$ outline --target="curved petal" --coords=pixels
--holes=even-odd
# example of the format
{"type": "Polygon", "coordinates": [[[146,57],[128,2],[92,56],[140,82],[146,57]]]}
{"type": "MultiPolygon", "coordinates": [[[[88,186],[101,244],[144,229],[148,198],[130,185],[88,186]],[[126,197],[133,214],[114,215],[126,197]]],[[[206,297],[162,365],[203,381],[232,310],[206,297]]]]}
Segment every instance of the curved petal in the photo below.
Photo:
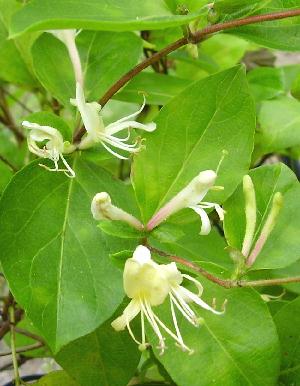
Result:
{"type": "Polygon", "coordinates": [[[192,209],[200,216],[202,224],[201,227],[200,235],[207,235],[209,234],[211,230],[211,226],[209,218],[207,214],[204,209],[198,206],[191,206],[190,208],[192,209]]]}
{"type": "Polygon", "coordinates": [[[105,131],[108,135],[112,135],[120,131],[130,127],[130,128],[134,128],[142,130],[149,132],[153,132],[156,128],[156,124],[153,122],[147,124],[143,124],[135,121],[124,121],[126,122],[119,123],[115,122],[107,126],[106,125],[105,131]]]}
{"type": "Polygon", "coordinates": [[[141,310],[141,307],[140,302],[136,301],[138,300],[133,299],[124,310],[122,315],[115,319],[111,324],[111,325],[116,331],[120,331],[125,329],[127,325],[128,324],[138,315],[141,310]]]}

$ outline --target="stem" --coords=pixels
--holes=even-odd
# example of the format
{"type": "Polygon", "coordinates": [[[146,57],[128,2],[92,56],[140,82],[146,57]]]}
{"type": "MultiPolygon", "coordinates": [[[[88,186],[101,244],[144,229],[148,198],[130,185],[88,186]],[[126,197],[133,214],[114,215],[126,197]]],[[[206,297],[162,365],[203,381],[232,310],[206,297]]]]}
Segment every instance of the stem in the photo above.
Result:
{"type": "MultiPolygon", "coordinates": [[[[281,19],[298,16],[300,15],[300,9],[271,13],[269,14],[252,16],[241,19],[234,20],[205,27],[201,30],[195,32],[192,36],[184,37],[172,43],[140,63],[135,67],[125,74],[117,81],[110,88],[103,96],[98,103],[103,107],[128,81],[129,81],[143,70],[157,62],[163,57],[176,50],[190,43],[196,44],[203,40],[207,36],[223,30],[231,29],[242,26],[261,22],[281,19]]],[[[74,138],[74,142],[79,142],[85,131],[83,126],[76,134],[74,138]]]]}
{"type": "Polygon", "coordinates": [[[218,285],[228,289],[230,288],[245,287],[260,287],[267,286],[280,285],[292,283],[296,283],[300,282],[300,277],[281,278],[275,279],[266,279],[249,281],[245,280],[238,280],[222,279],[213,275],[198,265],[181,257],[173,255],[170,255],[164,252],[152,247],[148,245],[147,246],[150,250],[155,253],[170,260],[185,266],[189,268],[208,279],[209,281],[213,282],[218,285]]]}
{"type": "MultiPolygon", "coordinates": [[[[14,354],[18,353],[18,354],[34,350],[44,346],[44,344],[40,342],[36,342],[36,343],[29,345],[23,347],[15,348],[15,350],[10,351],[0,352],[0,357],[2,357],[12,355],[13,357],[13,365],[14,363],[14,354]]],[[[16,378],[16,374],[15,372],[15,376],[16,378]]],[[[14,366],[15,368],[15,365],[14,366]]]]}
{"type": "Polygon", "coordinates": [[[16,167],[8,160],[3,156],[0,153],[0,161],[1,161],[9,167],[13,172],[17,172],[18,171],[17,167],[16,167]]]}
{"type": "Polygon", "coordinates": [[[39,336],[35,334],[21,328],[15,327],[15,332],[17,333],[28,337],[39,342],[44,345],[45,343],[43,339],[39,336]]]}
{"type": "Polygon", "coordinates": [[[14,370],[15,382],[15,386],[20,386],[21,382],[18,368],[18,364],[16,352],[15,335],[15,313],[14,306],[11,306],[9,309],[10,328],[11,336],[11,352],[14,370]]]}
{"type": "Polygon", "coordinates": [[[1,122],[9,129],[13,132],[15,136],[19,143],[21,143],[25,138],[24,134],[22,133],[16,125],[14,121],[13,117],[9,109],[7,102],[5,98],[3,89],[0,89],[0,107],[3,113],[3,115],[1,118],[1,122]]]}

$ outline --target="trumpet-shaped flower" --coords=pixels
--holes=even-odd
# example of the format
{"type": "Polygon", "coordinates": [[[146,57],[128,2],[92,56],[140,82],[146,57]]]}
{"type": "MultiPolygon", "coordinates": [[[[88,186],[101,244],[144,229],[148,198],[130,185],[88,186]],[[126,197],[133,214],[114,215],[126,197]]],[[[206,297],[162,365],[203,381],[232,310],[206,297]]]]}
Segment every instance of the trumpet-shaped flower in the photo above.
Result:
{"type": "Polygon", "coordinates": [[[220,187],[214,187],[217,176],[216,172],[209,170],[201,172],[182,190],[162,208],[154,215],[147,225],[147,230],[152,230],[171,215],[184,208],[189,208],[195,211],[200,216],[202,224],[200,234],[203,235],[207,235],[211,229],[210,221],[205,209],[214,208],[217,212],[221,221],[224,219],[224,212],[220,205],[216,203],[206,202],[202,201],[210,189],[215,188],[220,189],[220,187]]]}
{"type": "Polygon", "coordinates": [[[143,224],[137,219],[133,216],[122,209],[113,205],[112,206],[110,195],[106,192],[102,192],[96,194],[93,199],[91,205],[91,211],[93,216],[95,220],[102,220],[106,219],[111,220],[122,221],[126,222],[130,225],[139,230],[143,230],[143,224]]]}
{"type": "Polygon", "coordinates": [[[54,162],[54,168],[50,168],[41,164],[39,165],[43,167],[50,171],[64,172],[67,176],[72,178],[75,177],[75,173],[65,159],[63,153],[69,154],[75,150],[75,147],[68,142],[64,142],[63,138],[60,132],[56,129],[52,127],[48,126],[43,126],[33,122],[23,121],[22,124],[24,127],[30,130],[27,141],[28,141],[28,147],[30,151],[40,157],[44,158],[48,158],[54,162]],[[67,169],[60,169],[58,164],[60,158],[66,168],[67,169]],[[45,145],[41,149],[37,143],[40,142],[44,142],[45,140],[45,145]]]}
{"type": "Polygon", "coordinates": [[[115,122],[105,126],[100,114],[101,106],[96,102],[86,103],[82,86],[77,82],[76,91],[76,99],[71,99],[71,104],[78,108],[84,125],[87,132],[86,136],[81,141],[79,145],[79,149],[86,149],[92,146],[96,143],[101,143],[105,149],[118,158],[123,159],[128,159],[115,151],[111,147],[125,151],[129,153],[137,153],[142,148],[141,144],[137,141],[131,144],[127,143],[130,137],[130,132],[128,132],[128,136],[124,138],[119,138],[115,136],[121,130],[133,128],[144,130],[150,132],[154,131],[157,128],[155,123],[144,124],[131,120],[134,118],[142,111],[145,105],[145,99],[141,108],[135,113],[120,119],[115,122]]]}
{"type": "Polygon", "coordinates": [[[123,330],[127,327],[130,334],[133,339],[139,346],[142,351],[149,345],[146,341],[145,328],[145,319],[149,323],[159,340],[159,348],[162,355],[166,348],[165,341],[161,329],[173,338],[178,346],[184,351],[191,353],[193,352],[184,342],[179,329],[175,308],[194,326],[198,327],[201,321],[188,303],[193,303],[216,314],[222,314],[207,304],[200,298],[203,288],[199,282],[190,276],[182,274],[177,268],[175,263],[171,263],[166,265],[158,264],[152,260],[149,249],[141,245],[136,248],[132,258],[126,260],[123,276],[123,283],[125,292],[132,300],[123,312],[123,314],[112,322],[112,327],[118,331],[123,330]],[[175,333],[167,326],[163,322],[154,311],[153,308],[164,303],[167,297],[169,297],[172,318],[174,326],[175,333]],[[140,313],[142,332],[141,342],[136,338],[131,329],[130,322],[140,313]],[[197,286],[198,293],[194,293],[181,285],[184,279],[189,280],[197,286]]]}

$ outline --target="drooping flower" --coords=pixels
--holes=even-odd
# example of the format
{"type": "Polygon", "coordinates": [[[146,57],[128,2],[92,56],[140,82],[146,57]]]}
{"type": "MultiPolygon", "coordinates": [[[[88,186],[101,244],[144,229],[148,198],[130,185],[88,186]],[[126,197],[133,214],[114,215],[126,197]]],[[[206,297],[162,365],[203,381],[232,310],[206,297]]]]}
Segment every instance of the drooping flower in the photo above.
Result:
{"type": "Polygon", "coordinates": [[[210,189],[216,188],[220,189],[220,187],[214,187],[215,182],[218,174],[212,170],[206,170],[201,172],[182,190],[174,197],[151,218],[147,225],[147,230],[152,230],[162,222],[175,213],[184,208],[189,208],[195,211],[200,216],[202,224],[200,234],[202,235],[206,235],[211,231],[211,226],[209,218],[205,210],[206,209],[214,208],[217,212],[221,221],[224,219],[224,212],[220,205],[216,203],[206,202],[202,201],[210,189]]]}
{"type": "Polygon", "coordinates": [[[110,220],[123,221],[129,224],[135,228],[139,230],[143,230],[143,224],[136,218],[122,209],[113,205],[112,206],[110,195],[106,192],[102,192],[96,194],[93,199],[91,205],[91,211],[93,216],[95,220],[102,220],[106,219],[110,220]]]}
{"type": "Polygon", "coordinates": [[[75,76],[76,81],[83,86],[83,78],[84,80],[81,62],[78,50],[76,44],[76,37],[80,31],[76,31],[75,29],[70,29],[64,30],[51,30],[45,31],[52,34],[58,39],[66,46],[73,68],[75,76]]]}
{"type": "Polygon", "coordinates": [[[201,298],[203,287],[197,280],[188,275],[181,274],[174,262],[166,265],[156,263],[152,260],[150,250],[141,245],[136,248],[132,258],[126,260],[123,276],[123,283],[125,292],[128,297],[132,299],[123,312],[123,314],[112,322],[112,327],[117,331],[125,330],[126,326],[130,334],[141,350],[146,349],[149,344],[146,341],[145,324],[145,318],[158,338],[159,342],[158,347],[162,355],[166,348],[165,341],[161,329],[173,338],[178,346],[184,351],[191,353],[193,352],[184,342],[178,324],[175,308],[195,327],[200,326],[200,320],[189,304],[193,303],[218,315],[225,311],[219,312],[204,302],[201,298]],[[168,296],[169,298],[172,318],[175,330],[175,333],[162,321],[154,311],[153,308],[164,303],[168,296]],[[142,334],[141,341],[136,338],[130,326],[130,322],[140,313],[142,334]],[[184,279],[191,281],[197,288],[198,292],[197,294],[185,288],[182,284],[184,279]]]}
{"type": "Polygon", "coordinates": [[[72,178],[75,177],[75,173],[65,159],[62,153],[69,154],[75,150],[75,146],[64,140],[61,133],[56,129],[52,127],[48,126],[43,126],[33,122],[23,121],[22,124],[25,128],[29,129],[30,131],[27,138],[28,146],[29,150],[33,153],[42,158],[47,158],[54,162],[54,168],[50,168],[42,164],[39,165],[50,171],[64,172],[67,176],[72,178]],[[64,163],[65,169],[60,169],[58,165],[59,159],[64,163]],[[45,144],[42,148],[38,146],[38,142],[45,142],[45,144]]]}
{"type": "Polygon", "coordinates": [[[79,83],[76,84],[76,99],[71,99],[71,104],[78,108],[87,133],[78,146],[81,149],[86,149],[97,143],[101,143],[105,149],[118,158],[123,159],[127,159],[127,157],[122,156],[111,148],[112,147],[131,153],[136,153],[141,150],[142,146],[138,141],[131,144],[127,143],[130,137],[130,132],[128,132],[128,136],[124,138],[119,138],[114,135],[125,129],[135,128],[149,132],[155,131],[156,127],[155,123],[142,124],[133,120],[143,109],[145,105],[145,99],[141,108],[135,113],[120,119],[115,122],[105,126],[100,114],[101,106],[96,102],[87,103],[84,94],[83,89],[79,83]]]}

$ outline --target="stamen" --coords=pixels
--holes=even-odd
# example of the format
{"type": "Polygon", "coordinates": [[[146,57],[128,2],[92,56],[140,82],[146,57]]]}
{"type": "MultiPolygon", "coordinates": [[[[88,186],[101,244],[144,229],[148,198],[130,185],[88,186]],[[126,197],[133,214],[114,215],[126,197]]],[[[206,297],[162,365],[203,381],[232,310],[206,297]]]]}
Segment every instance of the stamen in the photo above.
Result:
{"type": "Polygon", "coordinates": [[[166,347],[165,344],[164,339],[156,322],[154,316],[155,315],[152,310],[147,301],[145,299],[142,303],[141,301],[141,307],[143,310],[151,326],[159,339],[159,344],[158,348],[162,351],[160,351],[160,355],[162,355],[163,354],[166,347]]]}
{"type": "Polygon", "coordinates": [[[189,352],[193,351],[189,349],[183,342],[182,337],[181,340],[173,333],[158,317],[154,312],[153,315],[153,316],[155,319],[166,332],[176,341],[180,348],[181,348],[185,351],[191,351],[189,352]]]}
{"type": "Polygon", "coordinates": [[[132,338],[138,345],[142,345],[142,342],[138,341],[135,336],[130,326],[130,323],[128,319],[128,317],[126,314],[126,325],[129,333],[132,338]]]}
{"type": "Polygon", "coordinates": [[[126,157],[125,157],[117,153],[108,147],[104,142],[105,141],[101,141],[102,146],[110,153],[120,159],[124,160],[128,160],[130,158],[126,157]]]}
{"type": "Polygon", "coordinates": [[[192,319],[190,316],[183,308],[178,302],[177,300],[171,292],[169,293],[170,297],[178,309],[182,314],[190,323],[196,327],[198,327],[198,325],[195,320],[196,314],[192,319]]]}
{"type": "Polygon", "coordinates": [[[192,324],[197,325],[196,319],[197,321],[196,315],[183,298],[181,294],[174,288],[172,288],[173,293],[175,294],[176,298],[182,307],[184,311],[183,315],[186,316],[186,314],[193,320],[192,324]]]}

